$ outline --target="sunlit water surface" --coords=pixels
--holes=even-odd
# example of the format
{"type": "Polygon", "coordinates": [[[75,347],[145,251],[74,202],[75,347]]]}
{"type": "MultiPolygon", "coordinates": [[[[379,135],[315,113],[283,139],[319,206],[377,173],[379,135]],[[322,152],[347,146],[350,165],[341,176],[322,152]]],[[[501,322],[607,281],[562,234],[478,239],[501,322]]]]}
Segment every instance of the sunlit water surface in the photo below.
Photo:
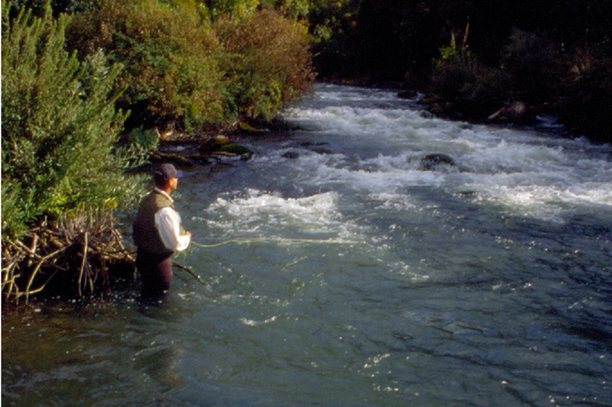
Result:
{"type": "Polygon", "coordinates": [[[300,129],[287,134],[249,139],[245,143],[256,152],[252,160],[187,170],[177,205],[195,242],[213,247],[195,246],[175,260],[200,275],[206,286],[178,268],[168,297],[159,305],[144,304],[131,289],[105,301],[39,305],[31,312],[6,315],[2,322],[2,406],[303,406],[612,406],[612,148],[578,139],[555,137],[544,124],[531,130],[516,130],[445,121],[430,117],[412,100],[400,100],[390,91],[319,85],[312,97],[284,113],[287,120],[300,129]],[[425,170],[422,158],[429,154],[446,154],[456,163],[425,170]]]}

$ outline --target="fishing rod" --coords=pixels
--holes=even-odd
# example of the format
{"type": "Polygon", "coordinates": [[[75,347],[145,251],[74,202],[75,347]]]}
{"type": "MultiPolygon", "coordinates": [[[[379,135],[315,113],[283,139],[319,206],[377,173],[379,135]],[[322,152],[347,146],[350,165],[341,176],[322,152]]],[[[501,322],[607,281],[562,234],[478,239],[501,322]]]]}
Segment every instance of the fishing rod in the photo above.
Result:
{"type": "Polygon", "coordinates": [[[208,288],[211,288],[210,285],[202,280],[199,275],[195,274],[192,270],[187,267],[175,262],[171,262],[173,266],[181,269],[186,271],[194,277],[197,281],[203,285],[208,288]]]}

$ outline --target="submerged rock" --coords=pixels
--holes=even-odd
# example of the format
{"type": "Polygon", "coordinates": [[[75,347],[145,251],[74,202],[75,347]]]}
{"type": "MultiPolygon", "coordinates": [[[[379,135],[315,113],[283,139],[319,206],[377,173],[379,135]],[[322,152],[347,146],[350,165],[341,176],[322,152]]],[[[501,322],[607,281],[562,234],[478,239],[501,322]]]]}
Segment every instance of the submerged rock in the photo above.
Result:
{"type": "Polygon", "coordinates": [[[222,146],[213,153],[219,155],[223,155],[231,157],[240,157],[241,160],[246,161],[250,160],[253,155],[253,151],[246,147],[238,144],[227,144],[222,146]]]}
{"type": "Polygon", "coordinates": [[[411,99],[416,97],[417,95],[417,91],[415,90],[409,89],[411,90],[405,90],[398,92],[397,96],[400,98],[407,99],[411,99]]]}
{"type": "Polygon", "coordinates": [[[325,155],[334,154],[334,153],[332,150],[324,148],[313,148],[311,151],[321,155],[325,155]]]}
{"type": "Polygon", "coordinates": [[[329,143],[327,142],[317,142],[308,141],[300,143],[301,146],[305,147],[320,146],[329,145],[329,143]]]}
{"type": "Polygon", "coordinates": [[[222,135],[216,136],[206,140],[200,145],[199,152],[204,156],[211,156],[209,155],[232,157],[239,157],[243,160],[248,160],[253,156],[253,151],[246,147],[245,146],[229,142],[229,138],[222,135]]]}
{"type": "Polygon", "coordinates": [[[242,145],[236,144],[226,144],[222,146],[217,150],[223,152],[230,153],[238,155],[248,154],[252,154],[252,151],[248,148],[242,145]]]}
{"type": "Polygon", "coordinates": [[[283,158],[294,159],[300,158],[299,157],[299,153],[292,151],[288,151],[282,155],[283,158]]]}
{"type": "Polygon", "coordinates": [[[456,165],[455,161],[449,156],[445,154],[437,153],[429,154],[422,158],[420,162],[421,168],[424,170],[432,171],[437,169],[438,166],[443,165],[455,167],[456,165]]]}
{"type": "Polygon", "coordinates": [[[171,163],[175,165],[182,166],[192,166],[193,162],[188,158],[183,155],[184,154],[173,152],[166,152],[157,150],[151,154],[149,158],[151,162],[156,163],[166,162],[171,163]]]}
{"type": "Polygon", "coordinates": [[[223,146],[229,143],[228,137],[223,135],[218,135],[211,138],[206,139],[201,145],[199,149],[200,153],[208,153],[219,150],[223,146]]]}

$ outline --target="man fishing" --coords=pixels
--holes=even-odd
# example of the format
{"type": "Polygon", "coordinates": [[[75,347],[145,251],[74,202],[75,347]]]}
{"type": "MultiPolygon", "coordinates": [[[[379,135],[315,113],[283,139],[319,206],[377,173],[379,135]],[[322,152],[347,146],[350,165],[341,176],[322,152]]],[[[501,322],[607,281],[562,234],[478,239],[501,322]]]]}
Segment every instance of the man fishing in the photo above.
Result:
{"type": "Polygon", "coordinates": [[[174,201],[169,195],[178,188],[178,179],[183,176],[183,172],[178,170],[171,164],[163,164],[157,168],[154,174],[155,189],[142,199],[133,228],[133,236],[137,249],[136,266],[141,275],[143,286],[143,296],[157,296],[167,291],[170,287],[172,276],[172,256],[175,252],[187,249],[191,240],[191,233],[183,229],[180,216],[173,206],[174,201]]]}

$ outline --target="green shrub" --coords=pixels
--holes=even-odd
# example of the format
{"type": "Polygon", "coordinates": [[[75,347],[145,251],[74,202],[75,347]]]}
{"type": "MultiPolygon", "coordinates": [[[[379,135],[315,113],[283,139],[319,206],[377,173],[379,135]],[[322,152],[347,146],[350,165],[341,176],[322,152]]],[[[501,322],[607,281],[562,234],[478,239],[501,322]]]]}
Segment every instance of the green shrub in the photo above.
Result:
{"type": "Polygon", "coordinates": [[[452,47],[441,48],[441,57],[435,60],[432,76],[432,91],[445,100],[453,103],[456,110],[470,118],[480,119],[491,114],[501,107],[508,97],[509,79],[501,70],[483,65],[465,49],[459,49],[452,47]]]}
{"type": "MultiPolygon", "coordinates": [[[[187,0],[164,1],[156,0],[101,0],[99,11],[76,17],[69,29],[69,44],[83,55],[89,55],[102,47],[114,62],[120,62],[126,67],[118,79],[118,85],[126,87],[126,91],[118,100],[118,106],[131,111],[127,127],[178,127],[187,131],[197,131],[204,127],[225,124],[239,117],[269,118],[276,114],[280,108],[306,90],[313,79],[305,25],[274,11],[265,8],[255,11],[260,4],[258,0],[222,2],[187,0]],[[216,21],[210,25],[207,15],[216,21]]],[[[287,1],[273,2],[279,6],[291,5],[298,11],[300,2],[287,1]]]]}
{"type": "Polygon", "coordinates": [[[139,183],[127,179],[123,172],[127,159],[120,150],[112,153],[126,115],[114,109],[114,104],[120,94],[113,85],[120,71],[119,65],[107,66],[105,55],[101,51],[91,55],[82,63],[64,50],[64,32],[70,18],[63,16],[54,21],[49,8],[43,17],[37,19],[23,9],[15,19],[9,19],[9,8],[3,0],[2,13],[2,229],[3,235],[17,235],[30,222],[43,215],[57,216],[89,209],[111,210],[133,204],[141,192],[139,183]]]}
{"type": "Polygon", "coordinates": [[[461,98],[467,87],[476,82],[478,65],[476,59],[471,56],[466,50],[458,50],[453,46],[440,48],[440,58],[433,60],[434,66],[432,80],[433,91],[444,98],[452,101],[456,101],[461,98]]]}
{"type": "Polygon", "coordinates": [[[560,58],[560,47],[553,42],[531,33],[515,29],[510,38],[510,43],[503,51],[501,62],[502,69],[512,77],[513,91],[513,99],[535,104],[545,102],[550,100],[559,93],[564,75],[564,68],[560,58]]]}
{"type": "Polygon", "coordinates": [[[147,127],[176,125],[187,130],[197,129],[205,124],[221,122],[224,118],[224,92],[221,72],[218,66],[219,53],[221,48],[212,30],[200,17],[200,10],[194,0],[167,2],[155,0],[102,0],[98,11],[92,14],[79,16],[69,28],[69,43],[85,56],[100,48],[104,48],[112,61],[122,63],[126,68],[119,77],[118,84],[127,89],[118,101],[120,107],[133,111],[130,121],[136,127],[144,123],[147,127]]]}
{"type": "Polygon", "coordinates": [[[239,21],[221,17],[214,25],[226,53],[220,64],[225,74],[224,79],[228,88],[229,104],[228,109],[235,114],[254,119],[268,119],[278,112],[285,104],[293,100],[308,89],[314,77],[312,69],[305,26],[298,22],[293,22],[275,11],[263,9],[255,13],[247,21],[239,21]]]}
{"type": "Polygon", "coordinates": [[[85,12],[93,10],[97,7],[99,0],[9,0],[15,11],[25,8],[29,9],[34,16],[41,17],[44,15],[49,5],[50,5],[55,16],[63,13],[68,13],[85,12]]]}
{"type": "Polygon", "coordinates": [[[259,9],[275,9],[282,12],[282,14],[288,17],[292,20],[305,19],[311,8],[314,8],[317,1],[307,0],[197,0],[200,5],[203,5],[206,10],[205,14],[213,21],[219,18],[228,18],[236,20],[240,20],[248,18],[259,9]]]}
{"type": "Polygon", "coordinates": [[[210,15],[214,20],[221,16],[230,16],[233,18],[246,18],[256,10],[261,0],[205,0],[204,3],[205,3],[210,15]]]}
{"type": "Polygon", "coordinates": [[[569,60],[569,73],[566,78],[565,91],[566,97],[562,98],[559,108],[561,121],[574,131],[586,133],[601,141],[612,142],[612,57],[607,57],[601,53],[594,51],[577,50],[569,60]]]}

